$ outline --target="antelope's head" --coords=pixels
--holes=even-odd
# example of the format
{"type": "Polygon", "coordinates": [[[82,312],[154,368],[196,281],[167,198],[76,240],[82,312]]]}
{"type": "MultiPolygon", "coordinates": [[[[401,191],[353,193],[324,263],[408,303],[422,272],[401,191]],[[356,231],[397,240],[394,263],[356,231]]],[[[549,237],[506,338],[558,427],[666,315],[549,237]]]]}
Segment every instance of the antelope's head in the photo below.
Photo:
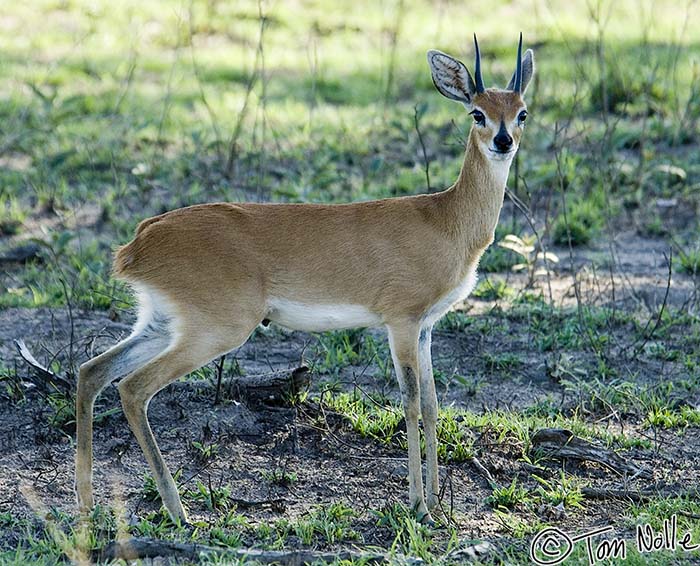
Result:
{"type": "Polygon", "coordinates": [[[475,34],[474,38],[476,58],[474,79],[464,64],[458,60],[440,51],[430,50],[427,55],[435,87],[445,97],[462,103],[475,121],[472,129],[482,154],[495,161],[510,161],[517,151],[527,115],[527,110],[523,97],[534,73],[534,54],[530,48],[522,57],[522,34],[520,34],[516,69],[506,89],[485,88],[481,72],[481,64],[479,47],[475,34]]]}

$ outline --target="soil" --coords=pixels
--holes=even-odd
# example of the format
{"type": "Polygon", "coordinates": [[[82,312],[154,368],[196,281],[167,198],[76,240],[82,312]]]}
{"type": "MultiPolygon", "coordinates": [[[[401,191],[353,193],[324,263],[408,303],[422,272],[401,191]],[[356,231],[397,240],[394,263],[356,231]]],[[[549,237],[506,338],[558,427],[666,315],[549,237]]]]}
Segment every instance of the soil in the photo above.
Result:
{"type": "MultiPolygon", "coordinates": [[[[386,528],[377,526],[374,512],[396,502],[407,503],[406,457],[403,450],[360,437],[343,418],[325,412],[314,396],[324,380],[322,375],[313,386],[310,400],[296,407],[248,405],[228,396],[215,407],[215,383],[210,379],[181,380],[156,396],[149,409],[150,421],[171,470],[181,470],[180,485],[191,488],[197,480],[212,487],[231,485],[233,498],[241,500],[239,510],[254,524],[301,516],[320,504],[344,501],[359,513],[352,526],[362,535],[362,545],[390,546],[394,535],[386,528]],[[219,453],[210,461],[202,463],[191,443],[204,439],[219,444],[219,453]],[[280,468],[296,473],[298,480],[284,487],[264,478],[264,472],[280,468]]],[[[528,322],[502,316],[507,304],[471,299],[463,308],[497,331],[483,332],[483,326],[467,326],[462,332],[442,330],[434,332],[433,355],[436,367],[449,376],[455,373],[473,379],[477,386],[465,389],[452,380],[439,385],[440,404],[480,411],[487,409],[519,410],[553,399],[565,410],[574,402],[547,372],[553,354],[533,348],[528,322]],[[523,361],[508,372],[490,371],[483,357],[504,352],[512,352],[523,361]]],[[[52,412],[40,387],[28,387],[21,403],[0,393],[0,410],[3,434],[0,438],[0,511],[29,517],[49,506],[74,514],[73,470],[74,442],[69,425],[65,430],[52,424],[52,412]]],[[[571,273],[573,268],[581,274],[581,292],[588,304],[612,305],[650,314],[666,299],[667,306],[688,307],[695,291],[692,279],[673,273],[667,294],[668,273],[664,243],[626,234],[615,244],[619,257],[612,280],[609,274],[592,270],[592,260],[610,252],[607,244],[569,254],[568,250],[555,250],[562,260],[548,285],[545,279],[537,284],[547,294],[551,285],[555,304],[576,305],[571,273]]],[[[28,368],[18,355],[12,339],[22,338],[42,363],[60,360],[62,373],[100,352],[128,333],[134,316],[128,312],[117,321],[103,312],[72,312],[72,319],[67,309],[7,309],[0,312],[0,356],[5,366],[15,366],[24,383],[30,382],[28,368]]],[[[638,479],[624,486],[621,478],[595,464],[564,463],[566,468],[592,487],[641,489],[650,487],[676,494],[695,488],[700,480],[700,456],[696,453],[700,432],[693,427],[683,431],[643,429],[638,415],[613,414],[602,420],[613,431],[624,431],[629,437],[652,438],[654,448],[624,450],[623,456],[652,471],[652,479],[638,479]]],[[[95,495],[98,502],[122,502],[131,519],[159,507],[144,498],[145,460],[121,412],[114,412],[95,425],[95,495]]],[[[441,466],[445,507],[451,512],[461,539],[512,540],[485,500],[492,493],[487,479],[471,462],[441,466]]],[[[296,367],[313,354],[317,339],[310,334],[273,329],[261,332],[233,354],[246,374],[296,367]]],[[[629,501],[585,502],[582,509],[570,509],[557,519],[559,527],[570,532],[610,524],[629,534],[624,518],[629,501]]],[[[513,477],[530,478],[530,472],[513,447],[483,437],[478,458],[500,484],[508,485],[513,477]]],[[[650,384],[682,374],[680,364],[621,357],[618,366],[627,378],[650,384]]],[[[337,380],[341,387],[377,391],[398,400],[397,385],[373,378],[373,367],[344,367],[337,380]]],[[[98,400],[97,414],[119,406],[116,387],[112,384],[98,400]]],[[[209,521],[213,515],[203,504],[189,503],[191,520],[209,521]]],[[[508,284],[520,290],[525,282],[523,275],[507,274],[508,284]]],[[[586,352],[576,352],[583,365],[593,363],[586,352]]],[[[20,534],[3,532],[4,546],[20,534]]],[[[549,471],[556,478],[562,464],[553,463],[549,471]]],[[[625,328],[615,329],[625,345],[625,328]]],[[[700,400],[688,398],[682,402],[696,405],[700,400]]]]}

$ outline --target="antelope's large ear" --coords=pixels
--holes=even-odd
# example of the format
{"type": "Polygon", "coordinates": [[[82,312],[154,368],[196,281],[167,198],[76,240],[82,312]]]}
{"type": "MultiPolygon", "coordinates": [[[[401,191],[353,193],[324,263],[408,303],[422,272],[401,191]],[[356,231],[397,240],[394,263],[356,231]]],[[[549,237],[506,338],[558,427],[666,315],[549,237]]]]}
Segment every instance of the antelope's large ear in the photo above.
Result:
{"type": "Polygon", "coordinates": [[[433,83],[438,91],[444,96],[448,98],[462,103],[469,106],[472,104],[473,97],[476,92],[476,86],[472,77],[464,64],[452,57],[438,50],[431,50],[426,54],[431,71],[433,83]]]}
{"type": "MultiPolygon", "coordinates": [[[[534,74],[535,69],[534,60],[534,54],[532,49],[528,49],[522,58],[521,66],[522,78],[520,93],[524,94],[534,74]]],[[[517,72],[516,70],[506,88],[508,90],[514,90],[517,72]]]]}

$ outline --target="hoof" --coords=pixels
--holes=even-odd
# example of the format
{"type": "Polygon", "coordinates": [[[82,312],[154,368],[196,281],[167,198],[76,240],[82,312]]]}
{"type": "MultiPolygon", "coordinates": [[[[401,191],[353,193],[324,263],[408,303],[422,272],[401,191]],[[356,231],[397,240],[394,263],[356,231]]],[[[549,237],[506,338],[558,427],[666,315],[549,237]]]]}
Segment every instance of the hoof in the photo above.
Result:
{"type": "Polygon", "coordinates": [[[416,511],[416,520],[421,524],[431,527],[431,528],[435,526],[435,522],[430,512],[426,510],[424,511],[416,511]]]}
{"type": "Polygon", "coordinates": [[[171,521],[173,524],[185,527],[190,526],[189,520],[187,514],[183,508],[181,506],[173,512],[165,506],[165,508],[171,521]]]}
{"type": "Polygon", "coordinates": [[[450,521],[449,519],[440,506],[437,506],[431,509],[430,513],[438,528],[443,528],[449,526],[450,521]]]}
{"type": "Polygon", "coordinates": [[[95,505],[93,496],[91,495],[84,497],[79,497],[77,502],[78,504],[78,511],[80,516],[86,516],[90,514],[93,509],[95,505]]]}

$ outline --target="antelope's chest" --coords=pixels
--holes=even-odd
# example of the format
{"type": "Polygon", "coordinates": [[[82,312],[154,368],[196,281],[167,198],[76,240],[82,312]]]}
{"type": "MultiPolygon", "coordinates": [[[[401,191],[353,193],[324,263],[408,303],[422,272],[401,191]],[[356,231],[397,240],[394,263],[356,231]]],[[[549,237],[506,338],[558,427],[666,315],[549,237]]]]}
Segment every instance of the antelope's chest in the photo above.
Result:
{"type": "Polygon", "coordinates": [[[426,312],[423,316],[421,326],[425,327],[434,325],[454,304],[466,298],[473,290],[477,281],[477,272],[475,268],[469,270],[466,276],[454,287],[436,301],[426,312]]]}

